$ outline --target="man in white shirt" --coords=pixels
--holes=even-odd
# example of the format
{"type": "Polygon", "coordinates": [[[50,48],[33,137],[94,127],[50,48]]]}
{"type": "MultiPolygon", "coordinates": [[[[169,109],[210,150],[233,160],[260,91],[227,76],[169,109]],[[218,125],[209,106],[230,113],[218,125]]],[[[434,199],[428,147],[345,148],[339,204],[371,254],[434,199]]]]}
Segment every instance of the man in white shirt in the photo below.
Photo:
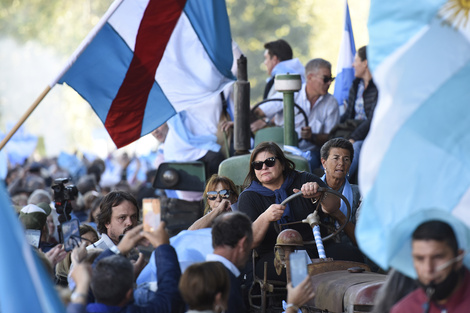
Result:
{"type": "MultiPolygon", "coordinates": [[[[299,114],[299,110],[295,108],[295,129],[299,136],[299,148],[304,151],[310,151],[311,155],[310,166],[312,170],[320,166],[320,148],[328,139],[329,134],[331,130],[339,121],[339,108],[335,97],[327,92],[334,78],[331,75],[331,63],[321,58],[317,58],[308,62],[305,68],[306,83],[302,85],[301,91],[294,93],[294,102],[300,106],[306,113],[308,120],[308,127],[303,116],[299,114]]],[[[284,125],[283,112],[283,103],[275,101],[263,104],[259,108],[267,118],[272,119],[276,125],[280,126],[284,125]]],[[[278,93],[272,98],[282,98],[282,94],[278,93]]]]}
{"type": "MultiPolygon", "coordinates": [[[[263,63],[266,67],[267,73],[269,77],[266,82],[265,89],[263,95],[263,100],[279,98],[279,94],[277,94],[274,85],[275,76],[278,74],[284,74],[288,73],[301,75],[302,82],[305,82],[304,72],[305,72],[303,65],[298,58],[293,58],[293,52],[291,47],[283,38],[278,40],[265,43],[264,61],[263,63]]],[[[270,119],[265,116],[262,110],[258,108],[254,112],[260,119],[255,121],[250,125],[252,132],[253,132],[270,125],[270,119]]],[[[282,100],[282,95],[280,97],[282,100]]]]}

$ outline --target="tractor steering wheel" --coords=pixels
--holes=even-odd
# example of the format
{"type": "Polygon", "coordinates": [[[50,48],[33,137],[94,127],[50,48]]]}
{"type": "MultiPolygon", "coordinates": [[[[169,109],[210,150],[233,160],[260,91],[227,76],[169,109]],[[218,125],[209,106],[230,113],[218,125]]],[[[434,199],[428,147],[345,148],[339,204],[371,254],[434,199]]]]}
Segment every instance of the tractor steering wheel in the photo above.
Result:
{"type": "MultiPolygon", "coordinates": [[[[325,241],[331,239],[343,230],[350,218],[352,210],[349,202],[345,196],[338,192],[332,189],[325,187],[320,187],[317,191],[322,192],[322,196],[321,196],[319,201],[316,203],[314,211],[321,209],[320,205],[322,201],[324,193],[329,193],[343,200],[346,205],[347,209],[347,214],[345,222],[338,228],[332,233],[324,237],[322,237],[322,241],[325,241]]],[[[286,198],[280,205],[286,205],[288,202],[297,197],[302,196],[302,192],[300,191],[286,198]]],[[[304,244],[314,244],[316,240],[304,242],[304,244]]],[[[277,223],[274,225],[278,225],[277,223]]]]}
{"type": "MultiPolygon", "coordinates": [[[[261,100],[263,101],[259,102],[251,108],[251,115],[254,116],[255,116],[254,112],[260,105],[268,102],[277,101],[283,101],[283,99],[277,98],[268,98],[270,99],[261,100]]],[[[305,125],[307,128],[309,125],[308,118],[305,112],[298,104],[294,103],[294,106],[298,109],[300,114],[303,116],[305,125]]]]}

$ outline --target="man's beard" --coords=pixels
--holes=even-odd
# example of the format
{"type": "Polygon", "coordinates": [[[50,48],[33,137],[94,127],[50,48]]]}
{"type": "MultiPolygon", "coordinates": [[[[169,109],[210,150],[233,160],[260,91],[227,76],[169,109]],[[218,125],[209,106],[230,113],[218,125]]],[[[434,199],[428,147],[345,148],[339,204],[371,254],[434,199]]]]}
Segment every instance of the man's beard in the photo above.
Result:
{"type": "Polygon", "coordinates": [[[435,301],[440,301],[445,299],[449,297],[454,290],[458,282],[460,277],[463,277],[464,273],[464,268],[462,267],[457,270],[453,268],[446,278],[441,282],[436,284],[432,281],[426,285],[422,284],[418,279],[419,286],[423,289],[430,300],[435,301]]]}

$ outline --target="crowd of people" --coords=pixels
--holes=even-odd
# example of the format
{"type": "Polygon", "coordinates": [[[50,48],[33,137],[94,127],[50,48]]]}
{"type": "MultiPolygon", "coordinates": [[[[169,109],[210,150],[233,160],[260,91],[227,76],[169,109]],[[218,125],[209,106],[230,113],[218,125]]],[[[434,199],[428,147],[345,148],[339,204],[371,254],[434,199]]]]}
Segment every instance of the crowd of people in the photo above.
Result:
{"type": "MultiPolygon", "coordinates": [[[[340,135],[354,144],[355,154],[354,160],[350,169],[350,176],[355,175],[358,167],[359,155],[362,143],[369,131],[370,125],[378,98],[378,92],[369,69],[367,59],[366,46],[359,48],[353,64],[355,71],[355,78],[349,92],[347,102],[338,104],[334,96],[328,92],[333,79],[331,72],[331,62],[320,58],[311,59],[306,65],[304,69],[297,59],[293,59],[292,47],[285,41],[281,39],[266,44],[265,63],[270,79],[267,84],[264,95],[266,99],[283,99],[282,94],[274,92],[273,81],[277,73],[301,74],[303,83],[300,91],[294,94],[294,102],[305,112],[305,116],[299,113],[299,109],[295,107],[295,129],[299,139],[299,148],[303,151],[309,151],[309,163],[312,171],[321,167],[320,149],[327,140],[338,135],[336,131],[338,127],[344,130],[342,125],[349,124],[347,131],[340,133],[340,135]],[[340,114],[340,107],[347,108],[340,114]]],[[[251,130],[255,132],[260,129],[271,125],[282,126],[284,122],[282,101],[269,101],[259,106],[254,112],[258,118],[251,126],[251,130]]]]}
{"type": "MultiPolygon", "coordinates": [[[[328,90],[333,78],[329,61],[314,58],[305,67],[293,56],[291,47],[283,39],[265,44],[265,64],[270,76],[264,94],[266,98],[283,98],[273,90],[274,75],[286,71],[301,74],[304,81],[302,88],[295,96],[295,101],[306,113],[308,125],[296,114],[295,125],[301,150],[310,152],[310,172],[299,172],[288,156],[275,142],[262,142],[252,150],[244,186],[237,186],[230,178],[217,175],[218,164],[225,158],[219,147],[202,142],[213,129],[194,132],[194,115],[186,113],[154,130],[153,135],[161,144],[144,178],[137,177],[141,163],[124,155],[115,163],[98,159],[83,162],[82,170],[72,173],[52,159],[10,169],[5,182],[27,239],[42,260],[55,284],[69,291],[64,298],[68,312],[249,312],[248,289],[256,276],[286,282],[286,292],[271,304],[284,307],[285,312],[298,312],[299,308],[315,297],[311,280],[308,276],[298,286],[291,286],[285,269],[278,273],[274,264],[276,240],[282,226],[295,229],[307,243],[305,250],[311,260],[320,257],[310,225],[301,222],[318,206],[321,235],[326,236],[344,226],[343,230],[324,245],[326,254],[333,259],[366,263],[373,269],[380,270],[362,254],[357,245],[354,230],[360,211],[361,196],[357,185],[349,180],[357,171],[360,148],[369,130],[378,94],[367,64],[366,46],[359,49],[354,62],[356,75],[341,117],[338,103],[328,90]],[[142,223],[142,199],[162,196],[204,203],[204,214],[185,230],[170,238],[163,220],[155,230],[144,230],[142,223]],[[208,179],[203,193],[155,189],[152,184],[159,164],[166,160],[188,161],[188,154],[190,159],[204,162],[208,179]],[[57,178],[70,177],[70,182],[62,181],[67,187],[66,204],[59,211],[57,204],[57,190],[50,188],[60,183],[57,178]],[[65,238],[60,226],[74,218],[80,223],[77,237],[65,238]],[[333,136],[332,132],[348,122],[354,126],[342,137],[333,136]],[[340,199],[323,192],[322,187],[341,193],[351,206],[340,199]],[[68,240],[74,241],[74,248],[66,251],[64,243],[68,240]],[[301,191],[303,195],[285,203],[286,198],[301,191]],[[313,171],[321,167],[323,175],[317,176],[313,171]],[[103,183],[103,177],[108,177],[113,183],[103,183]],[[183,140],[185,145],[177,146],[183,140]],[[134,172],[128,171],[134,165],[134,172]]],[[[405,278],[396,273],[390,276],[378,298],[376,307],[385,312],[415,312],[424,305],[429,312],[462,312],[470,306],[470,276],[462,261],[463,251],[459,249],[452,227],[442,222],[432,221],[419,226],[413,234],[412,255],[419,280],[403,292],[389,291],[405,278]]],[[[256,131],[270,125],[283,125],[282,105],[275,101],[263,104],[254,113],[260,118],[252,123],[251,130],[256,131]]],[[[214,100],[214,106],[230,96],[230,90],[224,90],[225,95],[214,100]]],[[[213,119],[221,117],[219,109],[213,119]]]]}

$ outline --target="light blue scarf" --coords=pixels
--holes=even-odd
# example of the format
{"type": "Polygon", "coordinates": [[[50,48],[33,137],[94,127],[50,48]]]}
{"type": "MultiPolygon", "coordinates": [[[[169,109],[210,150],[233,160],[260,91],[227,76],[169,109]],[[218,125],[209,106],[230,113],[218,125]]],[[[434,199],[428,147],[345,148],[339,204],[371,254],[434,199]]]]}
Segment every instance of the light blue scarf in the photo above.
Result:
{"type": "MultiPolygon", "coordinates": [[[[263,196],[275,196],[277,205],[279,204],[288,197],[287,194],[287,188],[292,184],[294,179],[294,175],[290,173],[285,179],[281,187],[282,188],[277,189],[273,191],[263,186],[259,182],[254,181],[242,192],[249,191],[253,191],[263,196]]],[[[292,214],[288,203],[284,212],[281,218],[278,222],[278,224],[283,224],[294,221],[294,218],[292,214]]]]}
{"type": "MultiPolygon", "coordinates": [[[[353,194],[351,186],[347,179],[345,179],[345,184],[344,182],[342,194],[346,197],[352,207],[353,199],[353,194]]],[[[346,216],[347,216],[347,207],[343,200],[341,200],[341,204],[340,209],[342,213],[346,216]]],[[[327,185],[326,179],[326,175],[323,175],[322,178],[322,179],[327,185]]],[[[351,215],[349,219],[348,221],[352,220],[351,219],[351,215]]]]}

